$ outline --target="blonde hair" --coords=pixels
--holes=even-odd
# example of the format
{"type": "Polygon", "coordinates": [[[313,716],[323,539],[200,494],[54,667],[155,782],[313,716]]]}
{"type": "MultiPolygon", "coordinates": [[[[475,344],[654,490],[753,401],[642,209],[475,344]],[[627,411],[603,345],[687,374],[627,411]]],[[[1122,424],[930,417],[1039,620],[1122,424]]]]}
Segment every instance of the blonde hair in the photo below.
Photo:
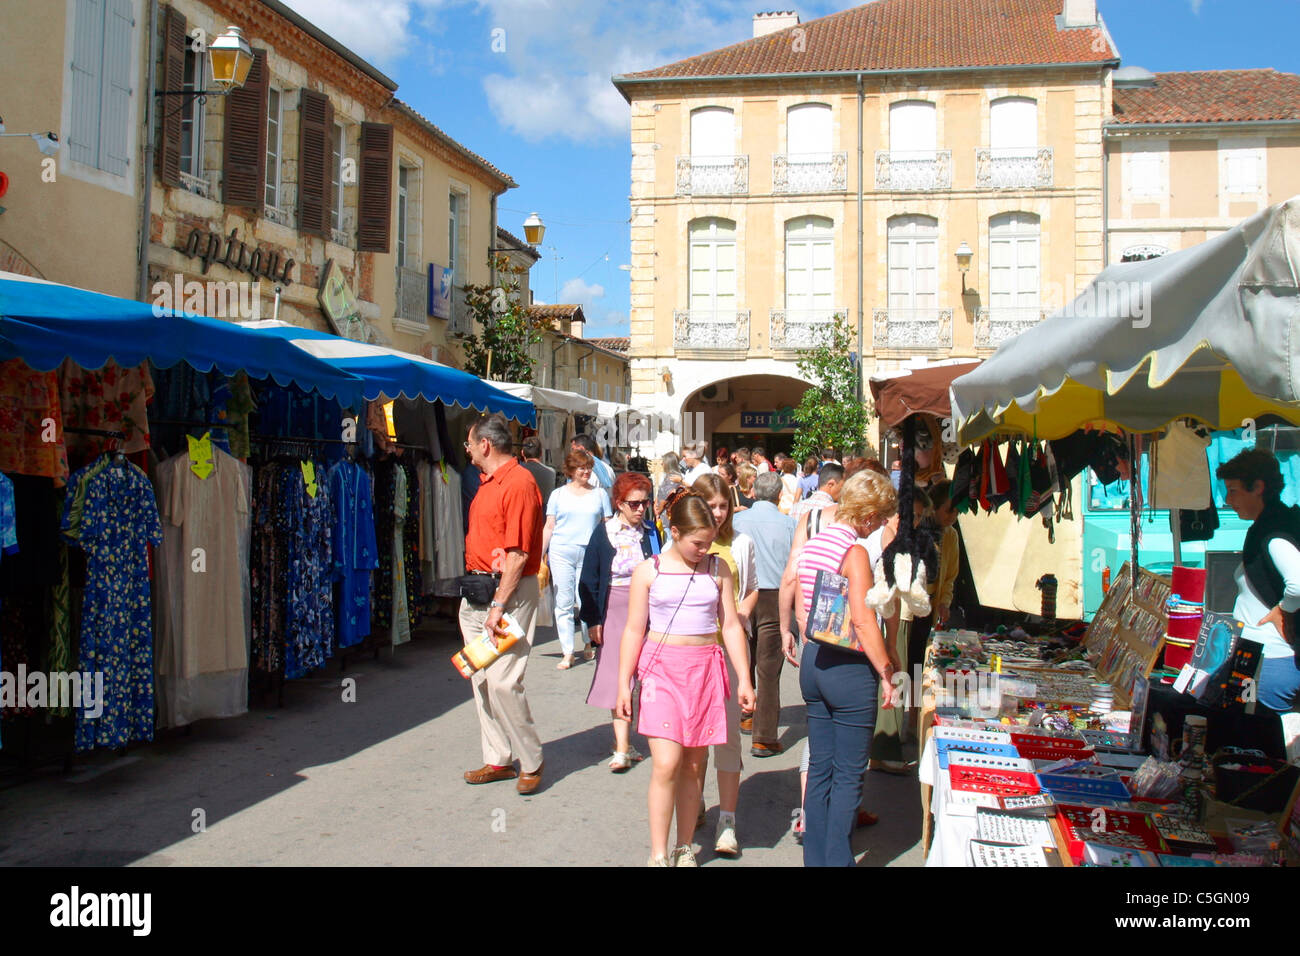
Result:
{"type": "Polygon", "coordinates": [[[711,510],[706,500],[692,490],[673,503],[669,510],[669,526],[683,535],[702,530],[716,531],[711,510]]]}
{"type": "Polygon", "coordinates": [[[897,494],[889,479],[873,471],[864,469],[845,480],[835,515],[836,522],[846,524],[859,530],[865,528],[872,517],[887,518],[897,512],[897,494]]]}
{"type": "Polygon", "coordinates": [[[749,497],[752,490],[753,483],[758,473],[756,468],[751,464],[747,462],[737,465],[737,487],[749,497]]]}

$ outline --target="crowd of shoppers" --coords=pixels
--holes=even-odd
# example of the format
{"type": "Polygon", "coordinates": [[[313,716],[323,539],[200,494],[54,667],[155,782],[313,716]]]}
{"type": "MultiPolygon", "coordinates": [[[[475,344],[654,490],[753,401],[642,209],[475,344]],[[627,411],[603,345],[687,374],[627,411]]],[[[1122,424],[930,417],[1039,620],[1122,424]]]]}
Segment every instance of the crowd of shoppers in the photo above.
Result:
{"type": "Polygon", "coordinates": [[[712,746],[720,798],[714,853],[734,857],[742,847],[737,822],[744,735],[756,759],[780,753],[781,672],[786,662],[800,669],[800,686],[807,709],[806,786],[796,828],[803,840],[805,865],[851,865],[853,828],[875,819],[860,806],[877,717],[892,709],[886,689],[933,621],[943,622],[951,605],[956,559],[955,514],[941,484],[932,487],[933,507],[918,493],[919,521],[940,540],[941,573],[932,586],[933,618],[899,627],[897,617],[886,620],[866,604],[875,565],[890,537],[898,497],[883,466],[862,458],[838,459],[830,449],[802,461],[759,447],[720,451],[711,464],[705,442],[690,442],[662,459],[657,484],[640,472],[615,473],[592,436],[574,437],[562,461],[565,482],[544,461],[537,437],[525,438],[517,461],[505,420],[497,416],[478,419],[465,442],[479,489],[468,503],[467,579],[486,575],[495,586],[486,605],[475,588],[462,599],[460,622],[467,643],[486,630],[503,637],[502,616],[509,613],[525,636],[472,677],[485,766],[464,776],[472,785],[517,777],[520,793],[533,793],[542,783],[542,750],[523,687],[538,605],[538,573],[545,563],[553,589],[561,671],[573,668],[578,657],[597,659],[585,702],[611,714],[613,743],[608,769],[622,774],[644,758],[632,743],[632,724],[648,740],[651,760],[648,807],[651,866],[696,866],[693,838],[705,821],[704,786],[712,746]],[[845,651],[804,637],[819,571],[845,575],[856,649],[845,651]]]}

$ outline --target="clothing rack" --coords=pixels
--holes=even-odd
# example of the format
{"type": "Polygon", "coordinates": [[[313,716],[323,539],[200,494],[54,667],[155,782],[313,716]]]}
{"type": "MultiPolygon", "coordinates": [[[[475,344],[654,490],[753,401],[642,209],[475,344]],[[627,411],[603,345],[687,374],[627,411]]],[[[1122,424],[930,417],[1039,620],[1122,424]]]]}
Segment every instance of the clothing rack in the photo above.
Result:
{"type": "Polygon", "coordinates": [[[108,430],[76,426],[72,426],[63,428],[64,433],[70,433],[120,439],[126,439],[126,433],[118,430],[108,430]]]}

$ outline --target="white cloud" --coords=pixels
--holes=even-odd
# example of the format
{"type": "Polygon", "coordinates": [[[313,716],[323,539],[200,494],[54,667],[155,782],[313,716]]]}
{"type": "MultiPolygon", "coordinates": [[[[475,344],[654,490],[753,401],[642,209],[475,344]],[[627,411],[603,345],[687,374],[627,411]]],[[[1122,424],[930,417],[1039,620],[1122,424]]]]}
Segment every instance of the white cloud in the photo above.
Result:
{"type": "Polygon", "coordinates": [[[412,12],[412,0],[283,0],[287,5],[344,45],[380,68],[391,67],[409,48],[412,38],[409,28],[412,12]]]}
{"type": "Polygon", "coordinates": [[[1189,0],[1189,1],[1193,14],[1198,16],[1205,0],[1189,0]]]}

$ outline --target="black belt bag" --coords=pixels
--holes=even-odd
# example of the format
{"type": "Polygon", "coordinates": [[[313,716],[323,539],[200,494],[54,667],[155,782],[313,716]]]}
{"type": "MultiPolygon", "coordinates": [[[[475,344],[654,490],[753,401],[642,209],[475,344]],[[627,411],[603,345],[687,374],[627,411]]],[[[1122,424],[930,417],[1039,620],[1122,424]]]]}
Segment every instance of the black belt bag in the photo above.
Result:
{"type": "Polygon", "coordinates": [[[453,578],[437,581],[434,589],[435,595],[443,597],[461,597],[473,604],[486,606],[491,602],[499,584],[501,574],[468,574],[453,578]]]}

